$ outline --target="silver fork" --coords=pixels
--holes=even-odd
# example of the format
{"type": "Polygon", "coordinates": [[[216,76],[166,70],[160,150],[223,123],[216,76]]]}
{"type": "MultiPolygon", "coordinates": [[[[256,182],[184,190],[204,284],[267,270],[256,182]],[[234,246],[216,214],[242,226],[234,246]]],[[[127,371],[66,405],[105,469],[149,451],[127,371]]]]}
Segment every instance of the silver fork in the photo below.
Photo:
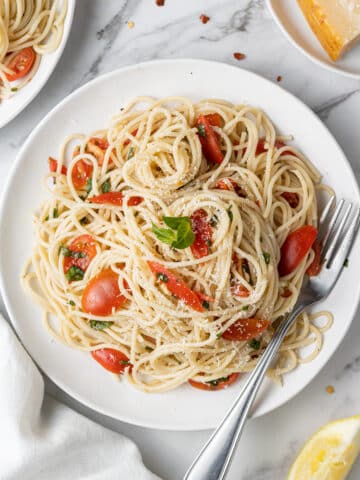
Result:
{"type": "Polygon", "coordinates": [[[332,290],[340,274],[347,259],[359,227],[360,212],[359,208],[354,208],[352,204],[341,200],[334,210],[335,199],[333,196],[323,210],[319,223],[318,241],[321,246],[321,254],[322,268],[320,274],[315,277],[311,277],[303,287],[293,310],[280,324],[264,352],[256,367],[249,377],[236,400],[218,427],[203,448],[185,475],[184,480],[221,480],[225,478],[250,409],[267,371],[273,361],[284,338],[297,317],[304,309],[326,298],[332,290]]]}

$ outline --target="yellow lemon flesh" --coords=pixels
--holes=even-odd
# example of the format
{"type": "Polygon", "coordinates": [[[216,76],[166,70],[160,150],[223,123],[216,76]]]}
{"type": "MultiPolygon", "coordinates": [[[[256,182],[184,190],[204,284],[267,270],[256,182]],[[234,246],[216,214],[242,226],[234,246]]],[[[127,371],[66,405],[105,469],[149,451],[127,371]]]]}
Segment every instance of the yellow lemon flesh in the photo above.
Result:
{"type": "Polygon", "coordinates": [[[311,437],[300,452],[292,466],[286,480],[344,480],[351,469],[360,451],[360,415],[332,422],[324,426],[311,437]]]}

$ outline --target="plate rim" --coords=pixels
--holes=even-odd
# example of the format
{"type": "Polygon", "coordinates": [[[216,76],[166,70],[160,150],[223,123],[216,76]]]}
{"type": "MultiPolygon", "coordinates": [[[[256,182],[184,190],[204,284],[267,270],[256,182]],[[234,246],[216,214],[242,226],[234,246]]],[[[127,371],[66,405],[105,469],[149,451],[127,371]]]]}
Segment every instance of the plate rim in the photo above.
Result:
{"type": "MultiPolygon", "coordinates": [[[[125,72],[149,66],[157,66],[163,64],[190,64],[194,62],[214,67],[221,67],[236,71],[240,70],[246,75],[259,79],[274,88],[281,90],[282,94],[298,105],[307,112],[320,127],[324,129],[336,145],[349,172],[353,179],[357,197],[360,203],[360,189],[351,165],[341,147],[329,129],[311,109],[311,108],[294,95],[268,79],[256,73],[223,62],[193,58],[183,58],[179,59],[158,59],[125,66],[99,76],[83,85],[64,98],[47,113],[32,131],[16,155],[16,159],[7,178],[3,193],[0,199],[0,253],[1,251],[1,239],[5,205],[10,201],[11,187],[18,168],[27,149],[40,130],[56,112],[80,93],[102,81],[125,72]]],[[[178,431],[198,431],[213,428],[214,424],[210,425],[206,419],[194,428],[179,425],[175,426],[169,421],[159,425],[150,418],[145,421],[127,417],[104,408],[79,395],[70,387],[57,378],[47,373],[35,363],[39,369],[61,390],[81,404],[108,417],[130,424],[159,430],[178,431]]],[[[321,371],[340,346],[351,325],[358,307],[360,296],[360,290],[358,290],[355,301],[351,310],[349,323],[345,329],[340,331],[338,337],[339,339],[335,347],[328,355],[324,357],[317,370],[307,376],[306,381],[299,390],[292,392],[290,396],[279,402],[276,407],[270,407],[259,413],[256,411],[252,418],[256,418],[276,410],[291,400],[307,387],[321,371]]],[[[2,266],[2,255],[0,255],[0,290],[11,324],[22,344],[22,339],[16,328],[15,314],[7,294],[7,289],[2,266]]],[[[31,357],[30,352],[25,348],[31,357]]]]}
{"type": "Polygon", "coordinates": [[[277,14],[273,5],[275,0],[266,0],[267,5],[273,19],[280,30],[290,43],[300,52],[312,62],[320,67],[329,71],[345,77],[360,80],[360,73],[356,73],[345,71],[335,64],[329,64],[322,60],[317,58],[310,53],[297,42],[296,41],[281,20],[281,19],[277,14]]]}
{"type": "MultiPolygon", "coordinates": [[[[70,36],[71,31],[74,18],[75,11],[76,5],[76,0],[68,0],[68,10],[66,16],[64,20],[64,30],[63,37],[59,46],[56,50],[56,57],[54,63],[50,67],[44,79],[34,90],[30,96],[26,100],[23,104],[19,105],[18,108],[11,112],[9,116],[2,121],[0,120],[0,129],[6,126],[20,114],[35,98],[42,90],[48,82],[60,60],[63,54],[66,45],[70,36]]],[[[36,79],[36,73],[35,75],[31,81],[36,79]]],[[[31,82],[29,83],[31,86],[31,82]]]]}

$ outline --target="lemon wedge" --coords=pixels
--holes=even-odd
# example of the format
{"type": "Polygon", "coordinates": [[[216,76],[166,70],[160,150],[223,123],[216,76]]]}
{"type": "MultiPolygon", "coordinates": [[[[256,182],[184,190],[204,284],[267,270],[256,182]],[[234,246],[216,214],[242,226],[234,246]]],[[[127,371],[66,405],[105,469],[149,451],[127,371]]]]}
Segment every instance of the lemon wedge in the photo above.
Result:
{"type": "Polygon", "coordinates": [[[316,432],[307,442],[297,457],[290,470],[288,475],[287,480],[344,480],[351,469],[360,451],[360,415],[355,416],[332,422],[326,425],[316,432]]]}

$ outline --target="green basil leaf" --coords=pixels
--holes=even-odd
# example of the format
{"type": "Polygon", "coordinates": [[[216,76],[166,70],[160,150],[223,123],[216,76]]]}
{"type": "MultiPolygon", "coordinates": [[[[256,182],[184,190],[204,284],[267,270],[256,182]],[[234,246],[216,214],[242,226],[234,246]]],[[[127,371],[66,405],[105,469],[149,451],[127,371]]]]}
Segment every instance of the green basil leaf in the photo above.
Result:
{"type": "Polygon", "coordinates": [[[172,243],[172,247],[179,249],[184,249],[192,245],[195,239],[195,235],[193,231],[192,230],[190,220],[188,221],[190,222],[185,222],[180,224],[177,230],[177,240],[172,243]]]}
{"type": "Polygon", "coordinates": [[[156,235],[158,239],[164,243],[171,245],[177,238],[177,234],[175,231],[168,229],[160,228],[158,227],[154,224],[152,224],[152,232],[156,235]]]}
{"type": "Polygon", "coordinates": [[[106,321],[90,320],[90,327],[98,331],[103,330],[112,326],[114,322],[110,321],[106,321]]]}
{"type": "Polygon", "coordinates": [[[190,217],[168,217],[164,216],[163,219],[164,223],[169,227],[172,229],[176,230],[181,225],[185,223],[187,223],[191,226],[191,222],[190,217]]]}

